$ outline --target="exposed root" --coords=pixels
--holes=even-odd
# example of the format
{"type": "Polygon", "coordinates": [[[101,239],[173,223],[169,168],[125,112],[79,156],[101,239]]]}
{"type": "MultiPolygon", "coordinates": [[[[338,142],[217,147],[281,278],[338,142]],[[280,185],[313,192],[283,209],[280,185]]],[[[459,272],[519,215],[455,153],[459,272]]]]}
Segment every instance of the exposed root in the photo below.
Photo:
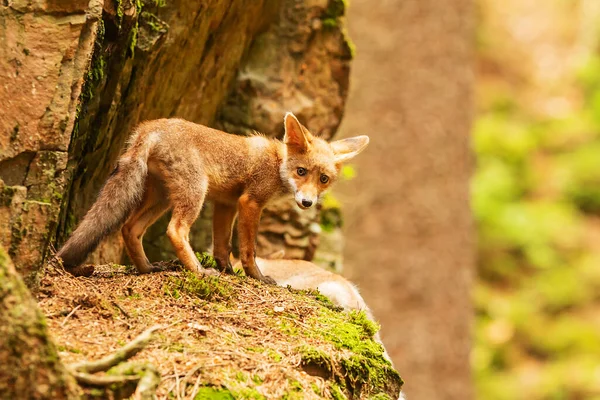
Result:
{"type": "Polygon", "coordinates": [[[98,372],[106,372],[111,368],[131,358],[145,347],[152,337],[152,333],[165,327],[162,325],[156,325],[147,329],[132,341],[114,353],[96,361],[89,361],[73,364],[69,366],[70,371],[81,372],[92,374],[98,372]]]}
{"type": "Polygon", "coordinates": [[[154,325],[143,332],[130,342],[114,353],[96,361],[88,361],[71,364],[67,368],[80,385],[110,388],[110,390],[121,392],[121,397],[128,397],[133,391],[129,386],[135,387],[132,398],[142,400],[155,398],[157,388],[161,379],[160,374],[155,367],[150,364],[124,362],[132,357],[145,348],[151,339],[153,332],[166,327],[162,325],[154,325]],[[105,375],[98,376],[93,374],[99,372],[109,372],[105,375]]]}
{"type": "Polygon", "coordinates": [[[79,372],[75,371],[71,371],[71,373],[79,384],[102,387],[109,386],[116,384],[121,384],[127,382],[136,382],[140,380],[140,376],[98,376],[86,373],[79,372]]]}

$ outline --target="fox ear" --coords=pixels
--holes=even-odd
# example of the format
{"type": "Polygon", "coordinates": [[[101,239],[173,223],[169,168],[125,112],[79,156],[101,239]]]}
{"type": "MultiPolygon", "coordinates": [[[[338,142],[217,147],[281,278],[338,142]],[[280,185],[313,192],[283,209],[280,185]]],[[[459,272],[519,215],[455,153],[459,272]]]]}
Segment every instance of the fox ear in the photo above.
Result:
{"type": "Polygon", "coordinates": [[[357,155],[366,148],[369,143],[369,137],[365,135],[335,141],[330,144],[332,148],[335,155],[335,162],[338,163],[346,162],[357,155]]]}
{"type": "Polygon", "coordinates": [[[289,146],[295,147],[301,150],[306,150],[308,146],[312,139],[312,137],[309,132],[304,129],[295,116],[290,112],[286,112],[284,119],[285,132],[284,139],[284,143],[289,146]]]}

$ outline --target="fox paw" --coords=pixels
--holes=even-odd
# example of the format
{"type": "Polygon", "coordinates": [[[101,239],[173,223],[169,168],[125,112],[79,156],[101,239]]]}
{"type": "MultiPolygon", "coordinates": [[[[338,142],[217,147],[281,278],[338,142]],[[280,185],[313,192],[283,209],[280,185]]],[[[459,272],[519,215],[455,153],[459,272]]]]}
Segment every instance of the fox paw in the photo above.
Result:
{"type": "Polygon", "coordinates": [[[220,272],[215,269],[211,268],[207,268],[199,267],[198,269],[198,273],[199,273],[206,276],[219,276],[221,275],[220,272]]]}
{"type": "Polygon", "coordinates": [[[70,268],[64,268],[73,275],[76,276],[90,277],[94,272],[95,268],[94,265],[88,264],[89,265],[76,266],[78,267],[70,268]]]}
{"type": "Polygon", "coordinates": [[[235,273],[231,264],[229,261],[225,262],[221,262],[218,260],[216,260],[217,268],[220,272],[232,275],[235,274],[235,273]]]}
{"type": "Polygon", "coordinates": [[[277,283],[274,279],[269,276],[264,276],[261,278],[257,278],[264,283],[272,285],[277,285],[277,283]]]}

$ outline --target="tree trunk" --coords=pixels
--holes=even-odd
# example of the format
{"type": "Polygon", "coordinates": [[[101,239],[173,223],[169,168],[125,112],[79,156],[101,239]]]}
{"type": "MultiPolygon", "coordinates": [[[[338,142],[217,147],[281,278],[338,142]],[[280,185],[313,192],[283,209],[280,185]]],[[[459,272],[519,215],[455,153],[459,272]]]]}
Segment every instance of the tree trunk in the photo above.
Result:
{"type": "Polygon", "coordinates": [[[3,367],[0,373],[0,399],[72,399],[79,398],[79,390],[73,378],[59,360],[57,350],[48,335],[45,319],[21,278],[17,273],[10,259],[4,249],[0,246],[0,337],[0,363],[3,367]]]}
{"type": "Polygon", "coordinates": [[[371,134],[371,143],[368,149],[356,159],[357,178],[345,186],[339,198],[344,205],[346,241],[345,260],[349,275],[355,279],[382,325],[382,336],[398,369],[404,372],[406,397],[417,399],[468,399],[472,397],[469,362],[471,311],[470,292],[474,263],[473,231],[469,206],[469,180],[473,158],[469,150],[469,128],[472,111],[472,5],[470,0],[396,0],[374,7],[371,1],[353,0],[349,9],[349,28],[359,50],[353,64],[353,83],[342,129],[344,135],[371,134]]]}

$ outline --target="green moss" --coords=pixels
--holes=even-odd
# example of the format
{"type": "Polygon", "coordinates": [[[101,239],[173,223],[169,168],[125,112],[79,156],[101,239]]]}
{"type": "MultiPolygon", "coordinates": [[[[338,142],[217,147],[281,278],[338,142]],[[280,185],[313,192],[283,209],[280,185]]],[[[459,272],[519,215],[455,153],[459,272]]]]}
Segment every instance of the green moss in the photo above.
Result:
{"type": "MultiPolygon", "coordinates": [[[[93,97],[96,88],[105,76],[106,62],[105,57],[102,50],[105,32],[105,26],[103,20],[100,20],[98,25],[92,58],[86,77],[86,79],[83,85],[79,103],[82,104],[87,104],[93,97]]],[[[81,110],[78,106],[78,117],[81,110]]],[[[78,124],[77,122],[74,129],[78,128],[78,124]]]]}
{"type": "Polygon", "coordinates": [[[235,375],[235,379],[240,382],[244,382],[248,379],[247,378],[244,373],[245,372],[239,371],[237,371],[235,375]]]}
{"type": "Polygon", "coordinates": [[[304,367],[316,367],[328,373],[331,373],[333,369],[333,363],[330,355],[312,346],[306,345],[301,345],[297,350],[301,357],[301,365],[304,367]]]}
{"type": "Polygon", "coordinates": [[[334,382],[330,382],[329,385],[329,391],[332,399],[337,400],[347,400],[347,398],[339,386],[334,382]]]}
{"type": "Polygon", "coordinates": [[[356,46],[353,41],[350,37],[346,29],[342,27],[342,32],[344,39],[344,43],[346,44],[350,59],[354,59],[356,55],[356,46]]]}
{"type": "Polygon", "coordinates": [[[149,27],[152,32],[161,32],[165,31],[165,23],[161,20],[154,14],[147,11],[143,11],[140,15],[140,16],[144,22],[149,27]]]}
{"type": "Polygon", "coordinates": [[[263,347],[247,347],[246,350],[257,353],[263,353],[267,350],[263,347]]]}
{"type": "Polygon", "coordinates": [[[102,389],[98,388],[91,388],[89,391],[89,396],[93,398],[103,398],[106,396],[106,392],[102,389]]]}
{"type": "Polygon", "coordinates": [[[121,0],[114,0],[117,2],[116,3],[117,23],[120,30],[122,22],[124,14],[123,13],[123,5],[121,0]]]}
{"type": "Polygon", "coordinates": [[[305,398],[304,393],[303,395],[304,390],[300,382],[292,379],[288,379],[288,392],[283,394],[281,398],[283,400],[300,400],[305,398]]]}
{"type": "MultiPolygon", "coordinates": [[[[9,250],[9,255],[13,255],[16,254],[18,248],[24,237],[26,237],[28,232],[27,228],[23,228],[22,215],[19,215],[13,223],[11,231],[11,244],[9,250]]],[[[25,211],[25,204],[24,209],[25,211]]]]}
{"type": "Polygon", "coordinates": [[[322,19],[322,24],[324,28],[328,28],[331,29],[336,28],[339,24],[338,19],[329,17],[327,18],[322,19]]]}
{"type": "Polygon", "coordinates": [[[198,260],[204,268],[208,268],[217,269],[217,265],[216,261],[213,256],[206,252],[201,253],[197,252],[195,254],[198,260]]]}
{"type": "Polygon", "coordinates": [[[280,362],[282,359],[282,355],[275,351],[276,350],[271,349],[267,348],[269,349],[266,349],[267,355],[275,362],[280,362]]]}
{"type": "Polygon", "coordinates": [[[135,54],[135,48],[137,43],[139,28],[139,23],[137,20],[135,24],[132,28],[129,35],[129,50],[132,58],[135,54]]]}
{"type": "Polygon", "coordinates": [[[234,291],[225,281],[221,281],[218,277],[202,276],[189,271],[182,271],[179,276],[172,276],[168,278],[163,287],[163,292],[175,298],[179,298],[182,293],[208,301],[218,301],[231,299],[234,295],[234,291]]]}
{"type": "Polygon", "coordinates": [[[321,396],[322,396],[322,394],[320,388],[315,383],[311,383],[311,388],[316,395],[321,396]]]}
{"type": "Polygon", "coordinates": [[[135,4],[137,16],[135,23],[129,34],[129,50],[132,58],[134,55],[136,46],[138,41],[140,25],[140,21],[149,27],[152,32],[166,32],[166,24],[162,21],[154,14],[146,10],[146,8],[160,8],[166,6],[166,0],[148,0],[144,1],[140,0],[136,0],[135,4]]]}
{"type": "Polygon", "coordinates": [[[337,228],[341,228],[343,224],[342,222],[341,205],[339,201],[331,194],[326,194],[323,198],[321,205],[320,224],[322,229],[327,232],[331,232],[337,228]]]}
{"type": "Polygon", "coordinates": [[[325,10],[324,15],[322,19],[326,20],[327,19],[332,19],[336,20],[344,15],[347,7],[347,0],[330,0],[327,9],[325,10]]]}
{"type": "Polygon", "coordinates": [[[239,399],[266,400],[266,397],[258,392],[256,389],[252,388],[243,388],[239,390],[231,390],[231,392],[235,399],[239,399]]]}
{"type": "Polygon", "coordinates": [[[314,332],[333,344],[336,348],[349,350],[354,354],[337,360],[341,369],[335,371],[335,381],[354,395],[364,393],[368,394],[384,392],[388,386],[401,386],[403,382],[388,360],[384,356],[384,350],[382,346],[373,340],[373,335],[380,329],[376,324],[369,320],[364,312],[338,313],[324,308],[314,323],[321,324],[321,329],[314,332]]]}
{"type": "Polygon", "coordinates": [[[197,393],[194,398],[194,400],[235,400],[235,398],[232,394],[228,389],[204,386],[199,388],[197,393]]]}
{"type": "Polygon", "coordinates": [[[176,342],[174,343],[170,343],[170,344],[166,346],[166,350],[170,352],[183,353],[184,353],[185,349],[185,345],[176,342]]]}
{"type": "Polygon", "coordinates": [[[370,397],[369,396],[369,400],[393,400],[390,396],[384,393],[380,393],[370,397]]]}
{"type": "Polygon", "coordinates": [[[11,205],[13,197],[14,197],[17,191],[17,188],[13,186],[4,186],[1,191],[0,194],[0,205],[5,207],[9,207],[11,205]]]}
{"type": "MultiPolygon", "coordinates": [[[[317,300],[320,304],[329,309],[335,311],[342,311],[343,308],[334,304],[329,298],[322,294],[317,290],[308,290],[304,291],[296,291],[305,294],[317,300]]],[[[294,291],[289,287],[288,285],[288,289],[294,291]]]]}

